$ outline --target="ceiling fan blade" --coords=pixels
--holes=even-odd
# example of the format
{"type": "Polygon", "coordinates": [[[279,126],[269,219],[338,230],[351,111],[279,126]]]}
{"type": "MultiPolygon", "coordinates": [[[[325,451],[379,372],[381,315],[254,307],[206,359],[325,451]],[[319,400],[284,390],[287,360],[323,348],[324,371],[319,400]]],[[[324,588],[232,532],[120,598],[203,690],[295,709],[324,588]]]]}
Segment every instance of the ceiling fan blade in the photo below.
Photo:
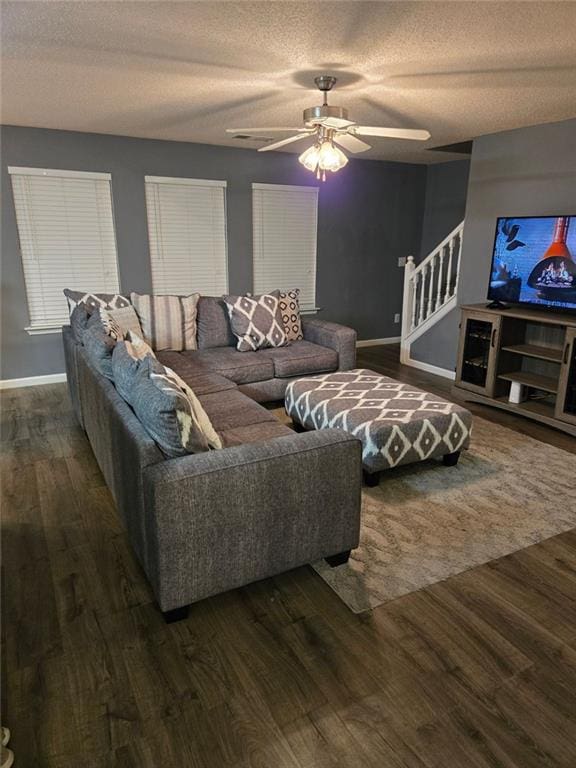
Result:
{"type": "Polygon", "coordinates": [[[354,130],[355,134],[366,136],[376,136],[390,138],[425,141],[432,136],[427,130],[378,127],[368,126],[357,126],[354,130]]]}
{"type": "Polygon", "coordinates": [[[350,134],[335,134],[333,137],[333,141],[352,153],[360,153],[371,149],[370,145],[350,134]]]}
{"type": "Polygon", "coordinates": [[[259,152],[263,152],[273,150],[302,139],[309,138],[311,134],[309,133],[301,133],[294,136],[289,137],[285,139],[263,146],[258,149],[259,152]]]}
{"type": "Polygon", "coordinates": [[[351,127],[357,125],[352,121],[334,117],[329,117],[324,119],[318,119],[318,121],[322,126],[338,130],[340,130],[351,127]]]}
{"type": "Polygon", "coordinates": [[[263,128],[236,128],[226,129],[226,132],[232,134],[254,134],[261,135],[266,133],[279,132],[311,132],[310,129],[305,128],[287,127],[265,127],[263,128]]]}

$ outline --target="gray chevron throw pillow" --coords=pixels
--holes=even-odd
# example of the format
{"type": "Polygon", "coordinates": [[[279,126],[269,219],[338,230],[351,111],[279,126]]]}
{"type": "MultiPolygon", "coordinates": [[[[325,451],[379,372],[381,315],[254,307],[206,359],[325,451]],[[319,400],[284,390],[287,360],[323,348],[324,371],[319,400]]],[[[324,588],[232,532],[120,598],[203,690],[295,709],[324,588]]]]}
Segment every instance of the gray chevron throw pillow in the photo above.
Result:
{"type": "Polygon", "coordinates": [[[237,296],[229,295],[223,297],[227,306],[232,330],[237,339],[237,350],[242,351],[253,351],[264,348],[285,346],[289,343],[287,339],[279,304],[279,290],[258,296],[237,296]]]}

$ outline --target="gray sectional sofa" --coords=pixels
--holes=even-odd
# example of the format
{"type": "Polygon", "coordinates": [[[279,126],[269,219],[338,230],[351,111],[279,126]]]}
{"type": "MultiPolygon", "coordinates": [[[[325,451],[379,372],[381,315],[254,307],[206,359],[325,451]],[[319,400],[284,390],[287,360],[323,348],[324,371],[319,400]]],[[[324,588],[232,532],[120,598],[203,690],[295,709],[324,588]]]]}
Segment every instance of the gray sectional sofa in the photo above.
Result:
{"type": "Polygon", "coordinates": [[[133,548],[151,584],[158,603],[169,621],[184,616],[189,603],[325,557],[333,566],[345,561],[350,550],[358,546],[361,478],[361,442],[340,430],[327,430],[296,434],[259,403],[281,399],[289,381],[299,377],[332,370],[347,370],[354,367],[356,334],[352,329],[315,319],[304,319],[304,339],[287,347],[238,353],[221,300],[203,296],[198,305],[198,351],[157,353],[159,361],[175,370],[193,389],[223,441],[224,449],[167,459],[111,382],[99,373],[81,344],[76,342],[68,326],[63,329],[68,385],[75,412],[88,437],[100,467],[115,500],[133,548]]]}

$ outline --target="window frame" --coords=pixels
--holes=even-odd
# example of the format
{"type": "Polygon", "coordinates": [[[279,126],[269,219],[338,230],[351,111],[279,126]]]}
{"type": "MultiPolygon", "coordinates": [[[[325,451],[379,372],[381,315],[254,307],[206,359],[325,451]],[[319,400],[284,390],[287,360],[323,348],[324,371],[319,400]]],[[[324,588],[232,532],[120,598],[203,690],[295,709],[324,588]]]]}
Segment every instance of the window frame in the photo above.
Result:
{"type": "Polygon", "coordinates": [[[114,205],[112,189],[112,174],[107,172],[84,171],[22,166],[8,166],[7,170],[11,180],[12,196],[22,271],[29,322],[23,329],[30,335],[39,335],[61,333],[62,323],[56,324],[52,322],[36,323],[32,321],[25,262],[20,229],[20,220],[13,179],[19,176],[44,177],[107,181],[109,186],[110,203],[112,234],[114,243],[116,283],[118,287],[118,292],[121,292],[119,260],[114,205]]]}
{"type": "MultiPolygon", "coordinates": [[[[213,187],[223,189],[223,194],[224,252],[224,269],[225,285],[222,294],[228,293],[229,289],[230,274],[228,228],[228,217],[227,184],[226,180],[192,178],[188,177],[175,177],[144,175],[146,222],[148,235],[149,251],[150,274],[152,293],[156,292],[154,287],[152,245],[153,239],[150,227],[150,212],[148,208],[148,202],[146,184],[164,184],[174,186],[199,187],[208,188],[213,187]]],[[[169,292],[157,295],[170,295],[169,292]]],[[[156,243],[156,247],[160,244],[156,243]]]]}
{"type": "MultiPolygon", "coordinates": [[[[299,192],[303,191],[314,196],[315,202],[314,235],[315,249],[312,276],[312,292],[313,299],[310,306],[300,307],[301,314],[314,314],[322,309],[318,306],[317,294],[318,252],[318,217],[319,197],[320,187],[315,185],[294,185],[254,182],[252,184],[252,215],[253,237],[253,252],[252,263],[253,267],[252,288],[256,293],[255,280],[256,272],[255,231],[256,227],[254,197],[254,191],[278,191],[299,192]]],[[[302,286],[289,285],[287,286],[277,286],[285,289],[298,288],[302,289],[302,286]]]]}

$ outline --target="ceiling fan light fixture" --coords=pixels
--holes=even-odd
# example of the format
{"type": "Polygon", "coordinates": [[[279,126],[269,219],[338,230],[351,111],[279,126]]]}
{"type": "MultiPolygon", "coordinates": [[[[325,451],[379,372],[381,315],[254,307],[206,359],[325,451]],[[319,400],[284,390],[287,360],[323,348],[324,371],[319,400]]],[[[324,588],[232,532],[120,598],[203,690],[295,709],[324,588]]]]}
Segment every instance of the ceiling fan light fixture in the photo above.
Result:
{"type": "Polygon", "coordinates": [[[335,147],[331,139],[324,139],[323,141],[315,143],[299,156],[299,162],[308,170],[316,173],[317,177],[325,181],[325,175],[326,171],[337,172],[348,163],[348,157],[337,147],[335,147]]]}

